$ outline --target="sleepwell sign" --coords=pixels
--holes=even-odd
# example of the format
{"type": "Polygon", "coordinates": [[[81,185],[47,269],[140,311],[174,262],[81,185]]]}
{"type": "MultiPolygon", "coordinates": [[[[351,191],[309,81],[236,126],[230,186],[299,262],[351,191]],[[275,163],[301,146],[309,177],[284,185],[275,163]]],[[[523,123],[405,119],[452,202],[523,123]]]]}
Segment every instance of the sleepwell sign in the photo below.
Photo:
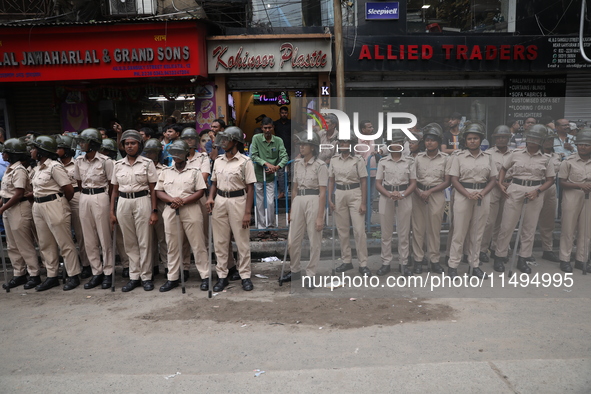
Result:
{"type": "Polygon", "coordinates": [[[365,17],[366,20],[395,20],[399,19],[399,2],[366,2],[365,17]]]}

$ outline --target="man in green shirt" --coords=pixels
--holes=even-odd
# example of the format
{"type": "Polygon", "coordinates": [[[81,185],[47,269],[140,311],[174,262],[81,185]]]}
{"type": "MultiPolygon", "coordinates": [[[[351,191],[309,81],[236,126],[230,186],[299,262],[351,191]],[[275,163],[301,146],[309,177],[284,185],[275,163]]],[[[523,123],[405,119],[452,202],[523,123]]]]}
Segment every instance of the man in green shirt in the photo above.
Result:
{"type": "Polygon", "coordinates": [[[252,159],[255,164],[255,173],[257,181],[255,184],[256,194],[256,211],[258,222],[258,228],[263,229],[276,226],[274,213],[275,209],[275,188],[274,181],[276,172],[285,166],[288,161],[288,155],[282,139],[274,135],[274,125],[271,118],[266,117],[261,120],[263,133],[254,135],[250,147],[250,154],[252,159]],[[266,176],[266,190],[264,190],[264,173],[266,176]],[[264,193],[266,193],[266,211],[265,208],[265,197],[264,193]]]}

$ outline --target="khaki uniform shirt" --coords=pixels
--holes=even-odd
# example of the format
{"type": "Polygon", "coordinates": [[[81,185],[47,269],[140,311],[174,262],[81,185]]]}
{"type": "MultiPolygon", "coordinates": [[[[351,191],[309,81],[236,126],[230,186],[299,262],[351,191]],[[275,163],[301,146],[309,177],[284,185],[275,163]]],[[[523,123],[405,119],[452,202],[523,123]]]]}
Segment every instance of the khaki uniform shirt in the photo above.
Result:
{"type": "Polygon", "coordinates": [[[211,174],[211,164],[209,156],[205,153],[199,152],[195,152],[195,153],[192,159],[187,159],[186,166],[190,168],[196,168],[200,170],[202,174],[211,174]]]}
{"type": "Polygon", "coordinates": [[[397,186],[409,184],[410,179],[416,179],[416,171],[413,158],[402,155],[399,160],[394,160],[390,153],[389,155],[381,159],[378,163],[377,167],[376,180],[382,180],[382,185],[397,186]]]}
{"type": "Polygon", "coordinates": [[[97,152],[94,158],[90,161],[86,160],[86,155],[78,157],[75,161],[75,178],[81,182],[81,186],[86,189],[95,188],[107,188],[111,179],[112,179],[114,164],[113,160],[106,156],[97,152]]]}
{"type": "Polygon", "coordinates": [[[355,183],[359,183],[361,178],[366,178],[368,175],[367,169],[362,158],[356,155],[348,155],[346,159],[340,154],[332,157],[330,166],[328,170],[329,174],[329,178],[334,176],[336,184],[342,185],[346,185],[355,183]]]}
{"type": "Polygon", "coordinates": [[[425,186],[436,186],[444,182],[448,167],[447,163],[449,159],[449,155],[443,152],[439,151],[434,158],[430,158],[427,154],[427,152],[422,152],[417,155],[414,162],[417,181],[418,182],[425,186]]]}
{"type": "Polygon", "coordinates": [[[170,197],[177,198],[186,198],[200,190],[206,189],[207,187],[200,170],[196,168],[191,168],[187,166],[180,172],[174,165],[169,167],[164,167],[158,179],[155,190],[160,190],[166,192],[170,197]]]}
{"type": "Polygon", "coordinates": [[[226,192],[242,190],[246,189],[247,185],[255,183],[256,180],[253,163],[248,157],[240,153],[236,153],[234,157],[230,159],[227,158],[225,154],[220,156],[215,160],[213,170],[211,177],[211,182],[217,182],[217,189],[226,192]]]}
{"type": "Polygon", "coordinates": [[[33,187],[33,193],[36,198],[57,194],[61,192],[61,186],[70,185],[71,183],[70,179],[64,167],[60,162],[49,159],[46,159],[44,163],[39,165],[33,169],[33,172],[31,180],[33,187]]]}
{"type": "Polygon", "coordinates": [[[15,189],[24,189],[25,193],[30,190],[30,186],[29,175],[26,169],[19,160],[7,168],[2,180],[0,188],[0,198],[11,198],[15,193],[15,189]]]}
{"type": "Polygon", "coordinates": [[[327,186],[328,182],[328,170],[326,164],[318,158],[319,159],[310,159],[306,164],[303,158],[297,158],[294,164],[294,172],[293,179],[297,184],[299,189],[319,189],[320,186],[327,186]]]}
{"type": "Polygon", "coordinates": [[[563,161],[561,163],[558,175],[559,179],[564,179],[568,182],[575,183],[586,183],[591,182],[591,159],[584,161],[577,153],[569,156],[563,161]]]}
{"type": "Polygon", "coordinates": [[[505,159],[503,166],[506,170],[513,169],[513,178],[524,180],[538,181],[542,180],[543,181],[548,177],[554,177],[556,174],[553,166],[549,164],[550,160],[550,156],[546,155],[539,151],[532,155],[525,149],[512,151],[505,159]]]}
{"type": "Polygon", "coordinates": [[[324,161],[328,160],[335,154],[338,141],[338,131],[336,128],[331,138],[329,138],[327,134],[327,130],[322,129],[318,133],[320,140],[320,144],[325,146],[319,152],[318,159],[324,161]],[[331,147],[325,145],[332,145],[332,149],[331,147]]]}
{"type": "Polygon", "coordinates": [[[149,184],[158,182],[158,176],[154,164],[152,160],[142,156],[138,156],[132,166],[129,162],[127,155],[126,157],[116,162],[111,180],[111,184],[115,185],[119,185],[119,192],[132,193],[149,190],[149,184]]]}
{"type": "Polygon", "coordinates": [[[75,188],[79,187],[77,181],[75,177],[75,162],[73,158],[67,165],[63,164],[69,177],[70,177],[71,183],[74,188],[75,188]]]}
{"type": "Polygon", "coordinates": [[[486,152],[480,151],[476,157],[471,154],[469,150],[463,150],[454,158],[448,175],[458,177],[460,182],[477,183],[487,183],[491,177],[499,175],[493,159],[492,155],[486,152]]]}
{"type": "Polygon", "coordinates": [[[508,150],[504,153],[500,152],[498,148],[496,147],[492,147],[485,151],[491,154],[493,161],[494,164],[497,170],[498,174],[503,166],[503,164],[505,159],[511,152],[511,150],[507,149],[508,150]]]}
{"type": "Polygon", "coordinates": [[[560,166],[562,161],[562,157],[560,154],[556,153],[553,153],[549,155],[551,159],[550,160],[550,164],[553,165],[556,174],[560,173],[559,172],[560,166]]]}

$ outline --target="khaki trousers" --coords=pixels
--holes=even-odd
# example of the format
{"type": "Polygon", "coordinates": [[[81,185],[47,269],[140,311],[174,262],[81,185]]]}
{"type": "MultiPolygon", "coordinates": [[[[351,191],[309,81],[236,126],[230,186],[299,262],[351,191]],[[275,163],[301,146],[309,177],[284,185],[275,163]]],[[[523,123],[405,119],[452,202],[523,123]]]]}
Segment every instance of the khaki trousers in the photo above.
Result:
{"type": "Polygon", "coordinates": [[[162,201],[158,200],[157,206],[158,208],[158,222],[154,226],[152,233],[153,237],[152,242],[152,256],[153,254],[152,265],[153,267],[158,265],[158,261],[161,261],[166,268],[168,261],[167,252],[168,248],[167,246],[163,216],[163,212],[166,206],[166,204],[162,201]]]}
{"type": "Polygon", "coordinates": [[[28,200],[17,204],[5,211],[2,216],[4,224],[7,243],[7,250],[14,272],[15,277],[24,275],[28,272],[32,276],[39,276],[39,264],[34,242],[32,208],[28,200]]]}
{"type": "MultiPolygon", "coordinates": [[[[471,200],[460,193],[456,192],[454,198],[454,204],[453,208],[454,214],[453,219],[454,227],[450,251],[450,258],[448,263],[450,268],[456,268],[459,266],[464,250],[467,250],[468,260],[471,267],[475,268],[479,266],[479,257],[482,238],[489,214],[490,200],[490,193],[483,197],[480,207],[477,200],[471,200]]],[[[471,189],[465,189],[470,193],[479,190],[471,189]]]]}
{"type": "Polygon", "coordinates": [[[542,251],[552,251],[553,247],[553,233],[555,226],[555,221],[557,201],[556,184],[554,184],[544,192],[542,209],[541,209],[539,221],[540,233],[542,241],[542,251]]]}
{"type": "Polygon", "coordinates": [[[75,192],[73,198],[69,202],[71,210],[71,218],[72,226],[74,230],[76,238],[78,244],[79,256],[83,267],[89,266],[90,264],[86,251],[79,212],[79,204],[80,192],[75,192]]]}
{"type": "Polygon", "coordinates": [[[444,192],[442,191],[431,194],[427,205],[423,200],[413,193],[412,198],[414,216],[412,221],[413,235],[412,244],[415,261],[422,261],[425,254],[423,247],[426,236],[427,238],[428,259],[433,263],[439,263],[440,257],[440,236],[441,226],[445,205],[445,199],[444,192]],[[427,227],[427,214],[429,217],[430,228],[427,227]]]}
{"type": "Polygon", "coordinates": [[[48,277],[58,277],[59,258],[58,249],[63,258],[65,267],[69,276],[73,276],[78,275],[81,271],[78,261],[75,245],[72,238],[70,223],[70,207],[65,197],[59,197],[55,200],[42,203],[34,203],[32,209],[33,217],[39,238],[40,253],[46,266],[48,277]]]}
{"type": "MultiPolygon", "coordinates": [[[[118,232],[117,230],[116,240],[116,244],[117,254],[119,255],[121,264],[123,268],[129,268],[129,257],[125,249],[123,236],[121,230],[119,230],[118,232]]],[[[112,252],[115,253],[115,251],[112,252]]]]}
{"type": "Polygon", "coordinates": [[[113,254],[110,224],[110,200],[107,192],[93,195],[81,194],[79,212],[82,225],[82,230],[85,240],[86,252],[92,268],[93,275],[101,275],[99,274],[112,275],[112,270],[113,254]],[[103,261],[101,264],[99,245],[102,250],[103,261]]]}
{"type": "MultiPolygon", "coordinates": [[[[448,214],[449,222],[449,227],[447,240],[446,245],[446,256],[450,257],[452,241],[454,232],[454,205],[456,190],[452,187],[451,192],[449,210],[449,216],[448,214]]],[[[465,239],[463,243],[464,247],[463,248],[463,253],[467,255],[469,254],[469,242],[470,233],[467,233],[465,239]]]]}
{"type": "Polygon", "coordinates": [[[492,251],[496,251],[496,245],[502,219],[504,204],[505,206],[505,201],[499,189],[495,186],[489,194],[490,196],[490,202],[489,215],[487,219],[486,226],[483,235],[481,245],[481,250],[486,252],[489,247],[492,251]]]}
{"type": "Polygon", "coordinates": [[[341,247],[341,256],[343,263],[352,263],[352,255],[350,243],[350,227],[352,223],[354,237],[357,255],[359,261],[360,267],[366,267],[368,257],[366,236],[364,223],[365,215],[358,212],[362,201],[361,188],[350,190],[341,190],[337,189],[335,192],[335,210],[333,213],[341,247]]]}
{"type": "Polygon", "coordinates": [[[380,194],[379,207],[382,240],[381,251],[382,265],[390,265],[393,260],[392,246],[393,230],[395,224],[398,237],[398,245],[399,263],[407,266],[410,246],[411,217],[413,204],[412,197],[407,197],[398,201],[398,212],[394,201],[380,194]]]}
{"type": "Polygon", "coordinates": [[[298,273],[301,271],[300,259],[301,261],[302,242],[306,232],[310,242],[310,260],[306,270],[306,275],[310,277],[316,275],[316,270],[320,257],[322,232],[316,231],[315,227],[319,206],[318,207],[319,200],[318,196],[311,195],[309,196],[296,196],[293,201],[293,205],[290,213],[291,221],[289,228],[288,243],[290,258],[290,266],[291,272],[298,273]]]}
{"type": "Polygon", "coordinates": [[[212,215],[212,227],[214,247],[217,259],[217,263],[216,270],[219,278],[226,278],[228,274],[229,262],[232,259],[228,252],[231,247],[231,237],[233,234],[238,250],[238,257],[237,266],[241,279],[245,279],[250,278],[251,274],[250,239],[250,232],[249,228],[242,228],[242,221],[244,216],[246,201],[246,195],[232,198],[226,198],[219,195],[215,198],[215,203],[212,215]]]}
{"type": "Polygon", "coordinates": [[[131,280],[139,280],[146,281],[152,279],[152,258],[151,233],[152,229],[149,223],[150,216],[152,211],[151,200],[150,195],[133,199],[119,197],[117,208],[117,218],[123,238],[125,250],[129,258],[129,274],[131,280]]]}
{"type": "MultiPolygon", "coordinates": [[[[506,257],[513,232],[519,220],[526,193],[536,190],[540,186],[523,186],[513,183],[506,189],[509,196],[505,203],[499,236],[497,241],[496,254],[499,257],[506,257]]],[[[539,196],[532,201],[528,201],[525,209],[524,220],[519,245],[520,249],[517,255],[526,258],[531,257],[534,241],[535,232],[543,202],[545,192],[542,192],[539,196]]]]}
{"type": "Polygon", "coordinates": [[[162,214],[164,221],[165,232],[168,244],[168,280],[173,281],[179,279],[180,275],[182,250],[179,241],[179,228],[178,221],[180,217],[181,224],[182,238],[186,237],[195,257],[196,266],[202,279],[209,278],[209,273],[207,249],[202,230],[203,226],[203,217],[198,203],[183,206],[179,210],[179,217],[177,219],[176,210],[167,205],[162,214]]]}
{"type": "Polygon", "coordinates": [[[589,254],[589,243],[591,239],[591,199],[586,200],[583,190],[565,189],[562,196],[562,225],[560,241],[560,252],[559,257],[561,261],[569,262],[571,258],[571,252],[573,248],[573,241],[576,233],[577,246],[576,255],[576,261],[585,262],[589,254]]]}

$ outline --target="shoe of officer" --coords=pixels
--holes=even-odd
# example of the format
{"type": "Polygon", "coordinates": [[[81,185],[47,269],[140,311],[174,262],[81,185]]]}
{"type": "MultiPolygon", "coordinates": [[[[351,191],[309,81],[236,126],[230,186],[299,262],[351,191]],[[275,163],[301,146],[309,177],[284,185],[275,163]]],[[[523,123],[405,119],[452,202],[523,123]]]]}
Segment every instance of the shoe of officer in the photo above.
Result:
{"type": "Polygon", "coordinates": [[[56,287],[60,285],[59,278],[57,277],[47,277],[41,284],[35,287],[36,292],[37,291],[43,291],[48,290],[54,287],[56,287]]]}
{"type": "Polygon", "coordinates": [[[80,278],[82,279],[86,279],[92,276],[92,270],[90,266],[83,266],[80,274],[80,278]]]}
{"type": "Polygon", "coordinates": [[[472,268],[472,272],[471,276],[476,277],[477,277],[482,280],[484,279],[488,279],[488,275],[481,269],[478,267],[474,267],[476,268],[472,268]]]}
{"type": "Polygon", "coordinates": [[[102,283],[104,279],[104,274],[99,274],[101,275],[93,275],[89,282],[88,282],[84,285],[84,289],[92,289],[102,284],[102,283]]]}
{"type": "Polygon", "coordinates": [[[560,260],[553,251],[544,251],[542,255],[542,258],[548,261],[555,262],[560,262],[560,260]]]}
{"type": "Polygon", "coordinates": [[[24,285],[24,289],[26,290],[35,288],[37,285],[41,284],[41,281],[40,276],[30,276],[28,282],[24,285]]]}
{"type": "Polygon", "coordinates": [[[159,269],[159,265],[156,264],[153,268],[152,273],[153,277],[156,277],[160,273],[159,269]]]}
{"type": "Polygon", "coordinates": [[[495,256],[494,259],[494,265],[493,267],[496,272],[504,272],[505,270],[505,265],[506,259],[504,258],[499,257],[495,256]]]}
{"type": "Polygon", "coordinates": [[[422,274],[422,261],[414,261],[413,272],[413,273],[418,275],[422,274]]]}
{"type": "Polygon", "coordinates": [[[404,276],[410,276],[413,274],[411,269],[407,266],[409,265],[402,265],[404,266],[400,266],[399,269],[400,273],[404,276]]]}
{"type": "Polygon", "coordinates": [[[67,280],[63,288],[64,291],[68,291],[73,289],[79,286],[80,284],[80,280],[79,275],[73,275],[75,276],[70,276],[67,280]]]}
{"type": "Polygon", "coordinates": [[[536,261],[535,257],[531,256],[524,259],[526,260],[524,261],[529,262],[536,262],[536,261]]]}
{"type": "Polygon", "coordinates": [[[492,259],[496,258],[496,254],[494,250],[490,250],[490,258],[492,259]]]}
{"type": "Polygon", "coordinates": [[[228,270],[228,278],[230,281],[234,281],[241,280],[241,278],[236,266],[234,266],[228,270]]]}
{"type": "Polygon", "coordinates": [[[142,282],[143,289],[146,291],[150,291],[154,290],[154,285],[152,280],[147,280],[142,282]]]}
{"type": "Polygon", "coordinates": [[[573,271],[573,269],[569,261],[560,261],[560,270],[567,273],[572,273],[573,271]]]}
{"type": "Polygon", "coordinates": [[[128,268],[123,268],[122,273],[122,278],[127,278],[131,277],[129,275],[129,268],[127,267],[128,268]]]}
{"type": "MultiPolygon", "coordinates": [[[[585,266],[584,262],[579,261],[575,260],[575,269],[579,269],[583,271],[585,269],[584,265],[585,266]]],[[[587,273],[591,273],[591,264],[587,264],[587,273]]]]}
{"type": "Polygon", "coordinates": [[[299,272],[288,272],[288,273],[284,275],[281,279],[281,282],[289,282],[301,279],[301,273],[299,272]]]}
{"type": "Polygon", "coordinates": [[[363,275],[367,275],[369,277],[373,276],[372,275],[372,273],[370,269],[367,266],[363,267],[359,267],[358,272],[363,275]]]}
{"type": "Polygon", "coordinates": [[[342,273],[353,269],[354,268],[352,263],[343,263],[334,270],[338,273],[342,273]]]}
{"type": "MultiPolygon", "coordinates": [[[[379,276],[383,276],[391,272],[391,268],[390,265],[383,265],[377,270],[376,274],[379,276]]],[[[408,266],[403,266],[406,267],[408,266]]]]}
{"type": "Polygon", "coordinates": [[[526,258],[524,258],[520,256],[518,259],[517,265],[517,269],[521,271],[523,273],[530,274],[531,272],[531,268],[528,266],[527,261],[530,261],[526,258]]]}
{"type": "Polygon", "coordinates": [[[202,284],[201,282],[200,288],[202,291],[206,291],[209,290],[209,278],[204,278],[206,279],[202,279],[202,284]]]}
{"type": "Polygon", "coordinates": [[[216,284],[214,286],[212,291],[219,292],[223,291],[226,286],[228,286],[229,282],[227,278],[219,278],[216,284]]]}
{"type": "Polygon", "coordinates": [[[480,252],[479,257],[479,261],[484,263],[488,263],[490,261],[488,256],[486,252],[480,252]]]}
{"type": "Polygon", "coordinates": [[[15,276],[11,278],[7,285],[6,283],[1,286],[5,289],[9,289],[14,288],[18,286],[26,284],[28,282],[26,274],[19,276],[15,276]]]}
{"type": "Polygon", "coordinates": [[[167,280],[164,285],[162,285],[159,289],[160,292],[167,292],[179,286],[179,280],[172,280],[174,281],[167,280]]]}
{"type": "Polygon", "coordinates": [[[469,263],[468,256],[467,254],[463,254],[462,256],[461,263],[467,264],[469,263]]]}
{"type": "Polygon", "coordinates": [[[432,263],[431,266],[431,272],[433,272],[437,274],[440,274],[444,273],[444,270],[442,266],[438,263],[432,263]]]}
{"type": "Polygon", "coordinates": [[[136,288],[141,286],[141,280],[131,280],[122,288],[122,292],[129,292],[136,288]]]}
{"type": "Polygon", "coordinates": [[[458,276],[457,269],[458,268],[448,268],[448,271],[447,275],[452,279],[458,276]]]}
{"type": "Polygon", "coordinates": [[[101,289],[108,289],[112,287],[112,275],[105,275],[103,280],[101,284],[101,289]]]}
{"type": "Polygon", "coordinates": [[[245,278],[247,279],[242,279],[242,286],[244,291],[252,291],[254,287],[252,282],[250,278],[245,278]]]}

